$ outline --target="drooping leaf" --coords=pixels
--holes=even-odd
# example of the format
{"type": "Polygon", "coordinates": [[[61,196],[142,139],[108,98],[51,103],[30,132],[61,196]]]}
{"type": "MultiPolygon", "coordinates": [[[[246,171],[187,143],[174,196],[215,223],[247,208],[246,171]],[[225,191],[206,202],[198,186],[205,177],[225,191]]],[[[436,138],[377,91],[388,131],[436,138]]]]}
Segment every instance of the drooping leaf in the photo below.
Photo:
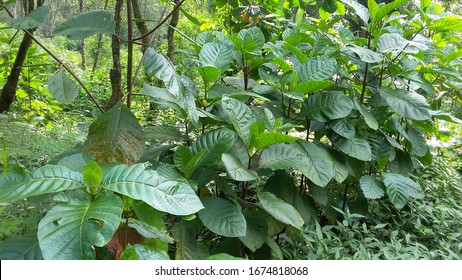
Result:
{"type": "Polygon", "coordinates": [[[361,4],[354,0],[339,0],[342,2],[348,5],[354,9],[356,13],[361,19],[363,22],[367,24],[369,21],[369,13],[368,9],[361,4]]]}
{"type": "Polygon", "coordinates": [[[349,118],[342,118],[333,121],[329,123],[330,128],[335,132],[341,136],[348,139],[352,139],[355,135],[356,134],[356,130],[354,125],[349,118]]]}
{"type": "Polygon", "coordinates": [[[115,30],[115,24],[114,17],[113,13],[106,11],[101,10],[99,11],[92,11],[83,13],[79,15],[75,16],[56,26],[53,32],[53,35],[63,35],[67,36],[70,40],[78,40],[83,39],[96,34],[114,34],[115,30]]]}
{"type": "Polygon", "coordinates": [[[386,186],[386,190],[390,200],[393,204],[398,210],[402,209],[406,204],[410,196],[411,197],[421,199],[424,195],[422,190],[419,184],[410,179],[399,174],[389,173],[383,173],[384,178],[383,182],[386,186]]]}
{"type": "Polygon", "coordinates": [[[457,124],[462,124],[462,120],[461,120],[450,114],[443,112],[439,110],[440,111],[431,111],[431,114],[434,118],[443,120],[449,122],[457,124]]]}
{"type": "Polygon", "coordinates": [[[386,16],[395,9],[409,2],[411,0],[395,0],[393,1],[382,6],[381,6],[377,12],[376,17],[376,21],[379,22],[386,16]]]}
{"type": "Polygon", "coordinates": [[[230,120],[233,125],[236,132],[240,137],[248,148],[250,146],[251,138],[251,132],[250,127],[252,123],[256,121],[256,117],[250,108],[245,104],[237,99],[231,98],[225,96],[222,100],[222,106],[224,110],[227,114],[230,120]]]}
{"type": "Polygon", "coordinates": [[[298,212],[291,204],[287,203],[268,192],[261,192],[257,194],[257,195],[263,209],[267,212],[273,217],[277,220],[281,222],[292,226],[299,229],[303,226],[304,222],[302,218],[298,212]]]}
{"type": "Polygon", "coordinates": [[[204,45],[199,53],[199,58],[204,65],[208,65],[213,66],[219,69],[221,73],[223,73],[228,70],[231,61],[233,57],[233,49],[229,45],[222,43],[211,42],[204,45]]]}
{"type": "Polygon", "coordinates": [[[174,239],[168,235],[168,232],[159,230],[159,229],[145,222],[131,218],[130,217],[128,226],[134,229],[145,238],[156,239],[158,239],[164,242],[169,243],[173,243],[174,239]]]}
{"type": "Polygon", "coordinates": [[[144,244],[133,244],[135,245],[128,244],[124,251],[122,253],[120,259],[123,260],[170,260],[170,259],[167,253],[159,248],[144,244]]]}
{"type": "Polygon", "coordinates": [[[0,244],[0,260],[41,260],[43,259],[36,233],[35,231],[31,234],[27,234],[24,236],[14,237],[3,240],[0,244]]]}
{"type": "Polygon", "coordinates": [[[184,141],[188,139],[187,136],[182,133],[178,128],[169,126],[160,125],[158,126],[151,126],[147,127],[144,129],[145,137],[147,140],[153,140],[161,142],[170,141],[184,141]]]}
{"type": "Polygon", "coordinates": [[[201,200],[205,208],[198,212],[199,217],[203,223],[208,229],[217,234],[228,237],[240,237],[246,235],[246,221],[241,211],[237,207],[237,206],[227,200],[215,197],[215,198],[202,198],[201,200]]]}
{"type": "Polygon", "coordinates": [[[374,116],[364,105],[360,104],[358,100],[356,99],[354,99],[354,103],[356,108],[359,112],[364,118],[365,122],[371,129],[376,130],[378,129],[378,123],[374,116]]]}
{"type": "Polygon", "coordinates": [[[0,202],[10,202],[33,196],[69,190],[86,187],[81,173],[72,171],[65,167],[60,166],[47,165],[36,169],[30,174],[22,177],[15,173],[10,172],[6,175],[0,177],[0,202]]]}
{"type": "Polygon", "coordinates": [[[34,10],[25,16],[20,18],[7,18],[3,21],[9,25],[14,28],[19,29],[31,29],[39,27],[45,24],[49,14],[50,10],[49,6],[45,5],[38,7],[34,10]]]}
{"type": "Polygon", "coordinates": [[[249,169],[243,165],[241,161],[237,158],[236,158],[231,155],[226,153],[222,155],[222,161],[225,168],[229,177],[234,180],[239,181],[250,181],[258,179],[258,174],[254,171],[249,169]]]}
{"type": "Polygon", "coordinates": [[[381,54],[366,48],[358,46],[351,44],[345,48],[355,53],[360,57],[361,61],[369,63],[375,63],[383,61],[385,57],[381,54]]]}
{"type": "Polygon", "coordinates": [[[253,210],[244,212],[245,217],[247,226],[245,236],[239,238],[243,244],[253,252],[262,246],[266,241],[266,237],[268,234],[268,227],[264,218],[259,211],[253,210]]]}
{"type": "Polygon", "coordinates": [[[303,174],[315,184],[323,187],[327,185],[332,178],[334,177],[335,173],[333,163],[330,159],[329,155],[325,150],[310,142],[302,140],[300,140],[295,143],[291,144],[300,149],[304,154],[302,161],[292,163],[296,169],[300,170],[303,174]]]}
{"type": "Polygon", "coordinates": [[[57,101],[67,104],[72,101],[77,97],[79,92],[78,87],[74,83],[64,72],[65,71],[60,70],[54,75],[50,78],[48,82],[48,86],[50,93],[54,96],[57,101]]]}
{"type": "Polygon", "coordinates": [[[399,89],[394,90],[386,87],[380,87],[380,96],[385,99],[385,100],[392,110],[401,116],[407,118],[414,120],[428,120],[431,116],[429,110],[429,106],[423,96],[419,94],[410,91],[399,89]]]}
{"type": "Polygon", "coordinates": [[[414,126],[409,124],[407,124],[406,129],[407,135],[408,133],[409,140],[412,146],[412,153],[419,157],[423,157],[427,153],[428,147],[426,141],[426,140],[422,131],[414,126]]]}
{"type": "Polygon", "coordinates": [[[95,258],[95,250],[94,246],[102,247],[109,242],[119,225],[123,209],[123,202],[118,196],[108,193],[102,193],[96,197],[93,201],[75,201],[71,204],[63,204],[53,207],[40,222],[38,228],[38,237],[41,250],[44,258],[52,260],[90,260],[95,258]]]}
{"type": "Polygon", "coordinates": [[[322,56],[318,56],[310,59],[307,62],[303,63],[297,71],[299,77],[299,81],[315,81],[328,80],[339,71],[339,66],[335,58],[322,56]]]}
{"type": "Polygon", "coordinates": [[[199,199],[187,181],[183,180],[171,181],[159,176],[157,172],[152,170],[146,170],[146,164],[137,164],[132,166],[128,166],[122,165],[114,167],[105,177],[102,182],[103,188],[122,194],[137,200],[141,200],[145,202],[155,209],[175,215],[188,215],[193,214],[203,208],[199,199]]]}
{"type": "Polygon", "coordinates": [[[119,103],[108,111],[103,114],[95,121],[91,124],[88,135],[83,147],[83,152],[93,156],[99,162],[118,162],[126,164],[135,164],[141,156],[145,146],[143,130],[133,113],[126,106],[119,103]]]}
{"type": "Polygon", "coordinates": [[[352,101],[346,96],[340,92],[327,92],[310,96],[305,102],[302,111],[309,119],[316,120],[323,122],[326,122],[330,120],[339,119],[347,116],[352,110],[354,105],[352,101]]]}
{"type": "Polygon", "coordinates": [[[385,193],[385,187],[383,183],[375,177],[373,176],[367,175],[363,175],[360,179],[360,184],[361,190],[362,190],[365,197],[369,199],[377,199],[382,197],[385,193]]]}
{"type": "Polygon", "coordinates": [[[372,157],[372,154],[370,146],[367,140],[364,139],[357,136],[351,139],[344,138],[335,133],[331,135],[330,134],[329,138],[336,147],[346,154],[352,157],[362,161],[370,161],[372,157]]]}

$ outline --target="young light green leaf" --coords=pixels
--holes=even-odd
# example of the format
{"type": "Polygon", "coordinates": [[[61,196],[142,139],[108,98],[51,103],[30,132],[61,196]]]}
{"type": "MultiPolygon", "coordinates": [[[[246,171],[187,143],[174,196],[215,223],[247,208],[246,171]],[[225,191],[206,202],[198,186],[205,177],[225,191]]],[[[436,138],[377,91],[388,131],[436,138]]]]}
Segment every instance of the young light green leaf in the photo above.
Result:
{"type": "Polygon", "coordinates": [[[82,168],[83,178],[84,181],[87,186],[92,194],[96,194],[98,190],[98,187],[102,181],[103,177],[103,172],[101,168],[96,162],[92,161],[88,161],[82,168]]]}
{"type": "Polygon", "coordinates": [[[57,101],[67,104],[72,101],[77,97],[79,92],[78,88],[72,80],[60,69],[56,74],[51,77],[48,82],[48,86],[50,93],[54,96],[57,101]]]}
{"type": "Polygon", "coordinates": [[[271,193],[267,192],[261,192],[257,194],[257,195],[263,209],[267,212],[273,217],[277,220],[281,222],[292,226],[299,229],[303,226],[304,222],[302,218],[296,209],[291,205],[278,198],[271,193]]]}
{"type": "Polygon", "coordinates": [[[276,132],[265,132],[261,134],[260,134],[255,137],[254,145],[256,150],[260,150],[274,144],[281,143],[290,143],[299,140],[299,139],[300,138],[276,132]]]}
{"type": "Polygon", "coordinates": [[[376,19],[377,17],[377,12],[379,11],[379,7],[375,0],[368,0],[368,7],[370,18],[373,23],[377,21],[376,19]]]}
{"type": "Polygon", "coordinates": [[[382,6],[381,6],[377,12],[376,17],[376,21],[379,22],[386,16],[395,9],[409,2],[411,0],[395,0],[393,1],[382,6]]]}
{"type": "Polygon", "coordinates": [[[121,260],[170,260],[170,259],[167,253],[159,248],[144,244],[133,244],[135,245],[128,244],[124,251],[122,253],[120,257],[121,260]]]}
{"type": "Polygon", "coordinates": [[[232,203],[226,200],[219,198],[203,198],[201,201],[205,208],[198,213],[200,219],[208,229],[217,234],[228,237],[238,237],[246,235],[246,221],[240,210],[232,203]]]}
{"type": "Polygon", "coordinates": [[[78,40],[83,39],[96,34],[114,34],[115,30],[115,24],[114,17],[113,13],[106,11],[101,10],[99,11],[92,11],[81,14],[73,17],[57,26],[56,27],[53,32],[53,35],[63,35],[67,36],[70,40],[78,40]]]}
{"type": "Polygon", "coordinates": [[[6,175],[0,177],[0,202],[10,202],[33,196],[81,188],[86,187],[81,173],[72,171],[67,168],[62,166],[47,165],[36,169],[29,175],[21,176],[13,172],[10,172],[6,175]]]}
{"type": "Polygon", "coordinates": [[[223,154],[222,157],[222,161],[228,175],[231,179],[238,181],[250,181],[258,179],[258,175],[256,172],[245,167],[240,160],[236,158],[229,154],[223,154]]]}
{"type": "Polygon", "coordinates": [[[428,26],[429,29],[437,32],[460,31],[462,30],[462,17],[457,15],[451,15],[444,17],[434,21],[428,26]]]}
{"type": "Polygon", "coordinates": [[[40,246],[44,259],[55,260],[91,260],[95,258],[95,250],[94,246],[102,247],[108,243],[117,229],[119,225],[123,209],[123,201],[116,195],[108,193],[103,193],[98,196],[92,201],[80,201],[65,205],[63,204],[53,207],[40,222],[38,228],[38,237],[40,246]]]}
{"type": "Polygon", "coordinates": [[[408,118],[414,120],[428,120],[431,116],[429,110],[429,106],[423,96],[419,94],[410,91],[399,89],[393,89],[385,87],[380,87],[380,96],[385,99],[385,100],[392,110],[403,117],[408,118]]]}
{"type": "Polygon", "coordinates": [[[39,27],[45,24],[49,14],[50,10],[49,6],[45,5],[44,6],[40,6],[25,16],[21,18],[9,18],[5,19],[5,23],[6,23],[12,27],[18,29],[31,29],[39,27]]]}
{"type": "Polygon", "coordinates": [[[321,81],[303,81],[297,84],[294,89],[297,91],[295,92],[300,92],[302,96],[300,97],[294,97],[290,96],[290,93],[286,93],[284,94],[290,97],[290,98],[303,100],[304,96],[304,95],[312,93],[329,87],[333,85],[335,83],[329,80],[323,80],[321,81]]]}
{"type": "Polygon", "coordinates": [[[378,199],[382,197],[385,193],[385,187],[383,183],[375,177],[373,176],[367,175],[363,175],[360,179],[360,184],[361,190],[362,190],[365,197],[369,199],[378,199]]]}
{"type": "Polygon", "coordinates": [[[202,66],[198,68],[197,69],[206,87],[208,88],[210,83],[211,83],[217,79],[221,76],[221,71],[217,67],[209,65],[205,65],[207,66],[202,66]]]}
{"type": "Polygon", "coordinates": [[[143,152],[145,144],[144,137],[144,133],[142,128],[135,116],[126,106],[119,103],[108,111],[103,114],[91,124],[88,135],[83,147],[83,152],[93,156],[97,162],[118,162],[126,164],[135,164],[141,156],[143,152]]]}

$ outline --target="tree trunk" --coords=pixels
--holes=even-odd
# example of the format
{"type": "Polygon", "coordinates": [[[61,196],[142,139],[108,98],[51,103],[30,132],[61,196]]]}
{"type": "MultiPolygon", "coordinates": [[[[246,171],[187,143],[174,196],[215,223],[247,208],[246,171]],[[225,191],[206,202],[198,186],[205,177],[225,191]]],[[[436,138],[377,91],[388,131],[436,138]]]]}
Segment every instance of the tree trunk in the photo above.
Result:
{"type": "MultiPolygon", "coordinates": [[[[86,44],[85,39],[82,39],[81,44],[81,68],[84,70],[86,70],[86,44]]],[[[80,14],[82,14],[84,10],[84,0],[79,0],[79,8],[80,14]]]]}
{"type": "MultiPolygon", "coordinates": [[[[133,14],[135,18],[139,20],[143,18],[139,4],[139,0],[131,0],[132,4],[133,14]]],[[[146,23],[141,21],[136,21],[136,25],[141,35],[148,33],[148,29],[146,23]]],[[[144,53],[147,48],[149,45],[149,37],[143,37],[142,40],[142,52],[144,53]]]]}
{"type": "MultiPolygon", "coordinates": [[[[175,51],[174,30],[178,23],[180,10],[178,9],[176,10],[175,10],[171,17],[170,22],[167,33],[168,45],[167,57],[171,60],[173,56],[173,52],[175,51]]],[[[181,0],[174,0],[175,6],[179,4],[181,0]]]]}
{"type": "MultiPolygon", "coordinates": [[[[32,39],[29,34],[25,33],[19,47],[14,64],[8,77],[6,83],[3,87],[0,96],[0,114],[8,111],[11,105],[14,101],[16,96],[16,92],[21,71],[23,65],[27,56],[27,52],[32,43],[32,39]]],[[[24,1],[26,12],[27,14],[34,10],[34,0],[29,0],[28,2],[24,1]]],[[[39,0],[37,2],[37,7],[42,5],[43,1],[39,0]]],[[[28,30],[32,34],[36,29],[36,28],[28,30]]]]}
{"type": "Polygon", "coordinates": [[[123,97],[122,90],[122,78],[120,58],[120,39],[119,39],[121,27],[121,16],[122,12],[123,0],[116,0],[115,15],[114,19],[116,24],[115,31],[115,35],[112,36],[112,47],[113,67],[110,71],[110,78],[112,89],[112,94],[110,99],[106,105],[104,109],[108,110],[118,103],[123,97]]]}

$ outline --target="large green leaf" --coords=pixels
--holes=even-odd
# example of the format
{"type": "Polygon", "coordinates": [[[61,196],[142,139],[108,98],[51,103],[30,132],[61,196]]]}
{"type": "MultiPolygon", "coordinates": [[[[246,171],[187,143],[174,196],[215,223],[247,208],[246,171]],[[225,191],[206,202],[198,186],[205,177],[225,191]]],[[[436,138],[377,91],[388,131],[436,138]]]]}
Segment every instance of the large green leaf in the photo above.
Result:
{"type": "Polygon", "coordinates": [[[395,51],[396,52],[417,53],[420,51],[424,51],[428,49],[428,48],[425,44],[414,41],[410,41],[405,39],[404,37],[399,34],[393,33],[388,33],[381,35],[377,43],[377,49],[379,52],[386,53],[395,51]]]}
{"type": "Polygon", "coordinates": [[[300,149],[304,154],[302,161],[296,162],[293,163],[294,167],[299,170],[309,179],[315,184],[323,187],[327,185],[332,178],[334,177],[335,173],[333,163],[330,158],[329,154],[323,149],[312,143],[303,140],[299,140],[298,142],[291,144],[300,149]]]}
{"type": "Polygon", "coordinates": [[[297,141],[300,138],[276,132],[265,132],[255,137],[255,149],[258,150],[262,149],[274,144],[281,143],[288,143],[297,141]]]}
{"type": "Polygon", "coordinates": [[[178,97],[181,90],[180,87],[180,82],[174,66],[167,58],[152,48],[148,48],[145,53],[143,60],[143,65],[148,76],[153,76],[163,81],[164,85],[169,92],[178,97]]]}
{"type": "Polygon", "coordinates": [[[426,120],[430,119],[431,115],[429,111],[429,106],[423,96],[419,94],[410,91],[399,89],[394,90],[390,88],[384,87],[380,87],[380,96],[385,99],[390,108],[395,112],[401,116],[407,118],[414,120],[426,120]]]}
{"type": "Polygon", "coordinates": [[[234,180],[239,181],[250,181],[258,179],[258,174],[254,171],[249,169],[243,165],[241,161],[237,158],[229,154],[223,154],[222,157],[222,161],[225,168],[229,177],[234,180]]]}
{"type": "Polygon", "coordinates": [[[83,39],[96,34],[114,34],[115,30],[115,24],[114,17],[113,13],[106,11],[99,10],[101,11],[92,11],[81,14],[73,17],[57,26],[56,27],[53,32],[53,35],[63,35],[67,36],[70,40],[76,40],[83,39]]]}
{"type": "Polygon", "coordinates": [[[371,129],[376,130],[378,129],[378,123],[374,116],[364,105],[360,104],[358,100],[355,97],[354,101],[355,107],[364,118],[365,122],[371,129]]]}
{"type": "Polygon", "coordinates": [[[352,139],[355,135],[356,134],[356,130],[353,122],[348,118],[342,118],[333,121],[329,123],[330,128],[335,132],[341,136],[348,139],[352,139]]]}
{"type": "Polygon", "coordinates": [[[79,260],[83,259],[90,260],[95,258],[95,250],[94,246],[102,247],[108,243],[117,229],[119,225],[123,209],[123,202],[118,196],[108,193],[102,193],[92,201],[75,201],[68,205],[63,204],[53,207],[40,222],[38,228],[38,238],[44,259],[65,260],[79,260]]]}
{"type": "Polygon", "coordinates": [[[39,243],[35,232],[32,234],[27,234],[24,236],[10,238],[5,240],[1,241],[0,246],[0,260],[41,260],[43,259],[41,251],[39,247],[39,243]]]}
{"type": "Polygon", "coordinates": [[[99,162],[118,162],[126,164],[135,164],[141,156],[145,146],[143,130],[133,113],[124,105],[118,104],[103,114],[95,121],[91,124],[88,135],[83,147],[83,152],[93,156],[99,162]]]}
{"type": "Polygon", "coordinates": [[[228,237],[238,237],[246,235],[246,221],[241,211],[237,207],[236,205],[224,199],[214,197],[216,198],[205,198],[201,199],[204,208],[198,214],[200,219],[207,228],[216,234],[228,237]]]}
{"type": "Polygon", "coordinates": [[[342,2],[350,6],[354,9],[356,13],[363,22],[367,24],[369,20],[369,12],[367,8],[361,4],[354,0],[339,0],[342,2]]]}
{"type": "Polygon", "coordinates": [[[409,124],[407,124],[406,129],[407,134],[409,138],[409,140],[412,146],[412,153],[419,157],[423,157],[427,153],[428,147],[426,141],[426,140],[422,131],[414,126],[409,124]]]}
{"type": "Polygon", "coordinates": [[[354,105],[352,101],[346,96],[340,92],[327,92],[310,96],[304,103],[303,113],[305,113],[308,118],[319,121],[324,122],[345,117],[349,115],[354,105]]]}
{"type": "Polygon", "coordinates": [[[447,16],[439,19],[432,22],[428,27],[431,30],[438,32],[458,31],[462,31],[462,18],[458,15],[449,15],[447,16]]]}
{"type": "Polygon", "coordinates": [[[204,245],[198,243],[196,237],[201,229],[200,223],[196,219],[189,222],[182,220],[175,225],[172,229],[172,233],[176,242],[175,260],[196,260],[206,259],[210,255],[204,245]]]}
{"type": "Polygon", "coordinates": [[[222,100],[222,106],[224,110],[227,114],[237,133],[246,145],[248,147],[250,146],[251,138],[251,131],[250,126],[256,121],[256,117],[250,108],[244,103],[233,98],[230,98],[225,96],[222,100]]]}
{"type": "Polygon", "coordinates": [[[354,158],[358,159],[362,161],[370,161],[372,157],[372,154],[370,146],[367,140],[364,139],[357,136],[351,139],[347,139],[334,133],[328,137],[336,147],[343,152],[348,155],[354,158]]]}
{"type": "Polygon", "coordinates": [[[77,97],[79,92],[78,88],[72,80],[60,69],[56,74],[51,77],[48,82],[48,86],[50,93],[54,96],[56,100],[65,104],[66,104],[72,101],[77,97]]]}
{"type": "Polygon", "coordinates": [[[365,197],[369,199],[377,199],[382,197],[385,193],[385,187],[383,183],[375,177],[369,175],[365,175],[360,178],[360,184],[361,190],[362,190],[365,197]]]}
{"type": "MultiPolygon", "coordinates": [[[[334,84],[334,82],[329,80],[324,80],[320,81],[302,81],[296,85],[294,89],[298,92],[302,93],[304,95],[312,93],[329,87],[334,84]]],[[[288,96],[294,99],[304,99],[302,95],[301,98],[295,98],[286,93],[288,96]]]]}
{"type": "Polygon", "coordinates": [[[261,192],[257,194],[257,195],[263,209],[267,212],[273,217],[277,220],[281,222],[292,226],[299,229],[303,226],[304,222],[302,218],[298,212],[291,204],[287,203],[282,200],[278,198],[273,194],[268,192],[261,192]]]}
{"type": "Polygon", "coordinates": [[[393,1],[382,6],[381,6],[377,12],[376,17],[376,21],[379,22],[392,11],[397,8],[405,4],[411,0],[395,0],[393,1]]]}
{"type": "Polygon", "coordinates": [[[174,242],[173,238],[168,235],[168,232],[160,230],[156,227],[149,224],[145,222],[131,218],[130,217],[128,226],[134,229],[141,235],[146,238],[153,239],[158,239],[164,242],[169,243],[174,243],[174,242]]]}
{"type": "Polygon", "coordinates": [[[319,57],[314,57],[310,59],[306,62],[301,65],[297,72],[299,77],[299,81],[303,82],[308,81],[315,81],[328,80],[339,71],[339,66],[335,58],[328,57],[322,56],[317,56],[319,57]]]}
{"type": "Polygon", "coordinates": [[[144,83],[142,89],[141,94],[152,97],[154,98],[154,102],[163,106],[174,109],[178,112],[185,118],[187,117],[187,113],[186,109],[182,107],[178,98],[174,95],[167,89],[148,85],[144,83]]]}
{"type": "Polygon", "coordinates": [[[260,168],[269,168],[273,170],[278,170],[282,169],[295,168],[299,167],[298,163],[303,162],[304,156],[305,158],[304,152],[295,146],[287,144],[278,144],[272,145],[265,149],[262,154],[260,160],[260,168]]]}
{"type": "Polygon", "coordinates": [[[406,204],[410,196],[411,197],[419,199],[424,197],[423,192],[419,184],[410,179],[399,174],[389,173],[383,173],[384,178],[383,182],[386,186],[386,190],[390,200],[393,204],[398,210],[402,209],[406,204]]]}
{"type": "Polygon", "coordinates": [[[266,238],[268,234],[268,227],[265,219],[261,214],[261,212],[254,210],[244,212],[244,216],[246,220],[247,227],[245,236],[239,238],[243,244],[253,252],[262,246],[266,242],[266,238]]]}
{"type": "Polygon", "coordinates": [[[134,245],[128,244],[124,251],[122,253],[120,259],[123,260],[170,260],[170,259],[167,253],[159,248],[144,244],[136,244],[134,245]]]}
{"type": "Polygon", "coordinates": [[[381,54],[366,48],[358,46],[351,44],[346,47],[346,49],[351,51],[355,53],[360,57],[361,61],[369,63],[375,63],[383,61],[385,57],[381,54]]]}
{"type": "Polygon", "coordinates": [[[228,70],[231,61],[233,57],[233,49],[229,45],[222,43],[211,42],[204,45],[199,53],[199,59],[206,65],[214,66],[220,70],[222,74],[223,73],[228,70]]]}
{"type": "Polygon", "coordinates": [[[37,7],[37,8],[25,16],[21,18],[7,18],[3,21],[9,25],[14,28],[19,29],[31,29],[39,27],[45,24],[49,14],[50,10],[49,6],[44,5],[44,6],[37,7]]]}
{"type": "Polygon", "coordinates": [[[22,176],[12,172],[0,177],[0,202],[10,202],[33,196],[81,188],[86,187],[81,173],[72,171],[65,167],[61,166],[48,165],[35,169],[30,175],[22,176]]]}
{"type": "Polygon", "coordinates": [[[210,83],[211,83],[217,79],[221,76],[221,72],[220,71],[217,67],[208,65],[204,66],[202,66],[198,68],[197,69],[199,73],[202,78],[207,89],[208,89],[210,83]]]}
{"type": "Polygon", "coordinates": [[[241,44],[237,46],[237,47],[246,52],[250,53],[258,51],[262,48],[265,42],[265,38],[263,33],[262,32],[258,27],[255,26],[248,29],[242,29],[238,34],[238,38],[240,39],[239,43],[241,44]]]}
{"type": "Polygon", "coordinates": [[[167,141],[184,141],[188,139],[186,135],[181,132],[178,128],[169,126],[161,125],[157,126],[151,126],[147,127],[144,129],[145,137],[146,139],[151,140],[162,142],[167,141]]]}
{"type": "Polygon", "coordinates": [[[138,164],[131,166],[126,166],[122,165],[114,167],[105,177],[102,183],[103,188],[122,194],[137,200],[142,200],[157,210],[176,215],[188,215],[193,214],[203,208],[199,199],[191,187],[187,182],[182,180],[176,181],[170,181],[158,175],[156,171],[150,170],[146,170],[147,164],[138,164]]]}

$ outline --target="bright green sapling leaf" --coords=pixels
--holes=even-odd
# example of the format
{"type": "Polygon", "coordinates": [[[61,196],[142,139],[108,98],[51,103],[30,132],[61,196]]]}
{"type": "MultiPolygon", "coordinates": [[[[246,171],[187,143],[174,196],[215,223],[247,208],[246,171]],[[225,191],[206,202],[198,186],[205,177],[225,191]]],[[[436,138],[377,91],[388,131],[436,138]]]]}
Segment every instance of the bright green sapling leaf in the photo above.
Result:
{"type": "Polygon", "coordinates": [[[115,30],[115,24],[114,17],[113,13],[106,11],[101,10],[99,11],[92,11],[81,14],[73,17],[57,26],[56,27],[53,32],[53,35],[63,35],[67,36],[70,40],[77,40],[84,39],[90,36],[97,34],[114,34],[115,30]]]}
{"type": "Polygon", "coordinates": [[[77,201],[67,204],[61,204],[54,207],[50,210],[40,222],[38,228],[38,237],[41,251],[45,259],[56,260],[91,260],[95,258],[95,250],[94,246],[101,247],[108,243],[117,229],[119,225],[123,209],[123,204],[121,199],[116,195],[109,193],[102,193],[93,200],[77,201]]]}
{"type": "Polygon", "coordinates": [[[246,232],[246,221],[241,211],[237,207],[236,205],[224,199],[218,198],[203,198],[201,201],[205,208],[199,211],[199,218],[208,229],[217,234],[228,237],[238,237],[245,236],[246,232]]]}
{"type": "Polygon", "coordinates": [[[122,253],[120,257],[121,260],[170,260],[170,259],[167,253],[159,248],[144,244],[133,244],[135,245],[128,244],[124,251],[122,253]]]}
{"type": "Polygon", "coordinates": [[[89,161],[83,166],[82,170],[83,175],[83,179],[86,185],[89,189],[91,194],[95,194],[98,192],[98,188],[103,179],[103,172],[99,165],[95,162],[93,161],[89,161]]]}

